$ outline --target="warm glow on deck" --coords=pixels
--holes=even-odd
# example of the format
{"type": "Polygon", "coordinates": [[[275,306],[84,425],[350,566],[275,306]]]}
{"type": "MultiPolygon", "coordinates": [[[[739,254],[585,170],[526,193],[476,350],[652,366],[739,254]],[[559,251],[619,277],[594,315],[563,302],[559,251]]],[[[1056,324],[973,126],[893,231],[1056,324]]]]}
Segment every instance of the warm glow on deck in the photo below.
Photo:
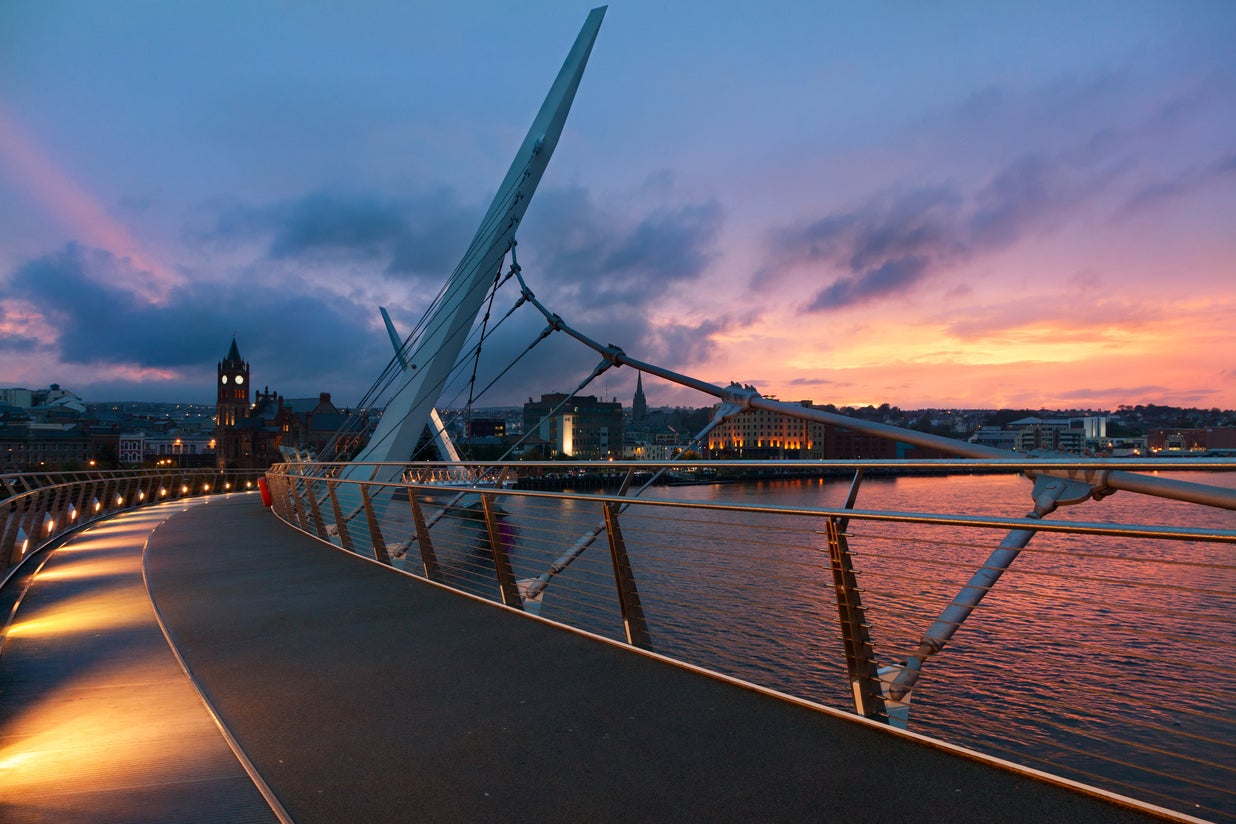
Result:
{"type": "MultiPolygon", "coordinates": [[[[84,786],[162,785],[182,780],[200,759],[198,741],[185,731],[202,723],[201,717],[185,718],[182,713],[150,713],[148,687],[133,690],[125,684],[146,684],[175,667],[165,652],[149,661],[131,661],[121,665],[105,665],[80,672],[60,690],[39,697],[7,725],[9,733],[25,730],[28,734],[8,735],[0,750],[0,783],[11,800],[63,787],[63,774],[77,774],[84,786]],[[107,711],[100,711],[99,702],[82,700],[82,690],[106,694],[107,711]]],[[[165,688],[189,690],[188,683],[180,682],[165,688]]]]}
{"type": "Polygon", "coordinates": [[[142,549],[152,530],[186,502],[124,514],[85,531],[55,551],[31,582],[31,592],[38,596],[24,600],[5,638],[5,662],[14,666],[51,667],[55,684],[38,691],[14,692],[10,711],[0,724],[0,808],[20,812],[25,808],[41,811],[40,820],[135,820],[150,789],[232,780],[243,774],[159,630],[142,575],[142,549]]]}
{"type": "MultiPolygon", "coordinates": [[[[82,596],[65,601],[54,609],[36,612],[34,616],[13,623],[7,632],[10,637],[26,637],[70,633],[91,633],[138,625],[151,619],[151,609],[148,603],[126,599],[118,601],[111,592],[106,594],[82,596]]],[[[135,586],[141,587],[140,579],[135,586]]]]}
{"type": "Polygon", "coordinates": [[[86,580],[93,578],[103,578],[126,574],[140,574],[140,566],[134,559],[124,558],[103,558],[78,561],[70,565],[62,565],[58,567],[41,571],[38,576],[39,581],[86,580]]]}

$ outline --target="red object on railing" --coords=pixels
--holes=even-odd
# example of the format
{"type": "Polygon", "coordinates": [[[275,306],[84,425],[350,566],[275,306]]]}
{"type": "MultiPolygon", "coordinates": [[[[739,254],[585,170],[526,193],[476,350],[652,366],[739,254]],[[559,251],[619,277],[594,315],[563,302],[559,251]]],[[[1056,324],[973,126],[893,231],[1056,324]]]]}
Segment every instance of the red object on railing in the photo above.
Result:
{"type": "Polygon", "coordinates": [[[260,477],[257,482],[258,487],[263,505],[269,508],[272,504],[272,497],[269,486],[265,477],[260,477]]]}

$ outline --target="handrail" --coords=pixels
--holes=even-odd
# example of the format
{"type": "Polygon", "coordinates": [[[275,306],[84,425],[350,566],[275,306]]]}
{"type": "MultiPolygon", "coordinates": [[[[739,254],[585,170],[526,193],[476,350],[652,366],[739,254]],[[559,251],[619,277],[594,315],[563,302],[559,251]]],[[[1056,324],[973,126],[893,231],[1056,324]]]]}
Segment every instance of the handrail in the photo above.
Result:
{"type": "Polygon", "coordinates": [[[4,586],[21,565],[40,551],[94,521],[111,516],[121,511],[180,498],[225,493],[241,489],[254,489],[264,470],[227,470],[211,468],[161,468],[128,470],[49,471],[0,475],[0,587],[4,586]]]}
{"type": "Polygon", "coordinates": [[[1215,709],[1236,704],[1236,562],[1236,518],[1205,500],[1234,490],[1232,459],[1081,459],[1016,457],[978,460],[721,462],[545,462],[400,464],[396,473],[360,469],[353,477],[396,477],[404,480],[363,482],[339,477],[339,464],[280,464],[268,472],[276,515],[307,533],[412,575],[766,686],[901,725],[909,711],[911,691],[921,692],[911,728],[1184,812],[1236,816],[1236,721],[1215,709]],[[820,492],[822,500],[713,499],[713,494],[666,487],[638,500],[626,493],[632,473],[651,474],[667,465],[682,483],[733,476],[797,477],[789,488],[820,492]],[[1196,505],[1149,500],[1101,485],[1113,469],[1204,472],[1187,481],[1160,475],[1141,476],[1174,488],[1200,487],[1196,505]],[[952,511],[879,498],[900,488],[927,489],[937,486],[965,488],[952,511]],[[866,472],[865,507],[834,493],[855,473],[854,492],[866,472]],[[836,655],[820,655],[839,631],[845,638],[836,655]],[[869,480],[876,471],[900,476],[894,485],[869,480]],[[545,488],[591,483],[598,488],[557,491],[545,488]],[[1171,694],[1173,718],[1163,718],[1163,698],[1171,694]],[[1060,506],[1101,499],[1083,511],[1060,506]]]}

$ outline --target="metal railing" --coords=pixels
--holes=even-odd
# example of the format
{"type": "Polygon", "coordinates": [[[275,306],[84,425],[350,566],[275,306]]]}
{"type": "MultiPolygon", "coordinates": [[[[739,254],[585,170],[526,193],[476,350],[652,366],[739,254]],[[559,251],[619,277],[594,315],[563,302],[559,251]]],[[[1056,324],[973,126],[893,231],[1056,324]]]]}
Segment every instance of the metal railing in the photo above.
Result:
{"type": "Polygon", "coordinates": [[[279,464],[267,474],[277,515],[310,534],[413,575],[789,694],[905,725],[917,731],[1182,812],[1219,819],[1236,819],[1236,511],[1236,461],[1003,461],[712,463],[693,468],[655,464],[408,464],[398,482],[343,480],[336,464],[279,464]],[[1107,469],[1209,472],[1189,478],[1148,474],[1148,487],[1167,490],[1166,501],[1127,492],[1079,508],[1055,506],[1108,496],[1101,474],[1107,469]],[[654,487],[635,498],[630,490],[664,468],[680,486],[654,487]],[[1209,506],[1181,503],[1199,495],[1209,506]]]}
{"type": "Polygon", "coordinates": [[[21,563],[68,534],[91,522],[133,508],[181,498],[253,489],[263,474],[262,470],[187,469],[165,469],[29,473],[0,475],[0,587],[5,583],[21,563]]]}

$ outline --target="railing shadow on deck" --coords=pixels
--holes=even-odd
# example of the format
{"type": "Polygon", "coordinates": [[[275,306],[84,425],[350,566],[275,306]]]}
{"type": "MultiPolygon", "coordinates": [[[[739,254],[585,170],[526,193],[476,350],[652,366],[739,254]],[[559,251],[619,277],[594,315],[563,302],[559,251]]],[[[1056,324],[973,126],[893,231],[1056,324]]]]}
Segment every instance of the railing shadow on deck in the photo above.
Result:
{"type": "Polygon", "coordinates": [[[703,463],[694,467],[657,463],[406,464],[397,483],[340,479],[341,463],[278,464],[267,474],[276,515],[298,529],[396,570],[807,700],[903,725],[922,733],[1192,815],[1236,820],[1236,565],[1231,554],[1236,540],[1236,461],[1015,461],[703,463]],[[1166,488],[1171,501],[1103,487],[1104,470],[1154,470],[1146,484],[1166,488]],[[635,488],[654,480],[663,484],[634,497],[635,488]]]}

